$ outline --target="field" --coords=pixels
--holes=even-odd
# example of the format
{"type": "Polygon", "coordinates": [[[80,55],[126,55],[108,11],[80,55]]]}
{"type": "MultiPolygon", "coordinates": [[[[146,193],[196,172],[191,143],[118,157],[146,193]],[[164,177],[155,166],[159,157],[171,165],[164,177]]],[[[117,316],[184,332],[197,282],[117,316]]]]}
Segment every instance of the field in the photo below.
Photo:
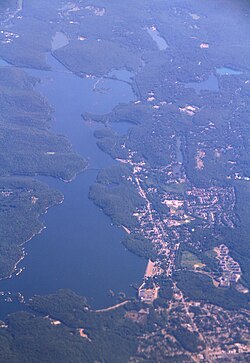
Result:
{"type": "Polygon", "coordinates": [[[181,254],[181,266],[184,268],[190,269],[194,269],[194,265],[197,265],[202,266],[202,264],[200,260],[193,254],[187,251],[183,251],[181,254]]]}

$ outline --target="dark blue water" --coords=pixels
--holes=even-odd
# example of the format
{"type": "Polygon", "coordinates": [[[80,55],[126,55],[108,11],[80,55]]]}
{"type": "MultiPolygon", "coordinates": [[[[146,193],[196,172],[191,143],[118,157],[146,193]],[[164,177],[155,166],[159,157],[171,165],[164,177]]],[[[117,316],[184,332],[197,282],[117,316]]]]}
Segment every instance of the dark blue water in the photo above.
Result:
{"type": "Polygon", "coordinates": [[[106,79],[100,80],[102,84],[103,92],[96,91],[96,84],[100,79],[94,78],[81,78],[68,71],[53,57],[49,54],[48,61],[54,72],[35,71],[37,70],[28,71],[33,75],[42,79],[42,81],[37,88],[49,101],[56,110],[55,116],[56,120],[53,124],[53,130],[66,136],[72,142],[74,150],[86,157],[90,157],[90,164],[94,167],[105,167],[105,162],[107,159],[112,160],[108,156],[98,150],[95,139],[92,137],[94,128],[103,126],[102,124],[88,125],[82,120],[81,113],[88,112],[98,114],[104,114],[110,112],[114,107],[120,103],[126,103],[135,99],[131,86],[127,83],[116,80],[106,79]]]}
{"type": "MultiPolygon", "coordinates": [[[[88,199],[89,187],[94,183],[99,169],[112,165],[116,162],[98,149],[93,134],[94,129],[100,125],[90,125],[84,122],[81,116],[81,112],[108,113],[120,102],[128,102],[135,99],[131,88],[128,84],[114,80],[106,80],[110,90],[104,94],[92,90],[97,79],[80,78],[69,72],[50,55],[48,61],[54,71],[48,72],[31,70],[30,73],[41,78],[41,83],[37,85],[37,90],[48,99],[55,111],[52,126],[53,131],[65,135],[71,142],[74,150],[89,159],[89,169],[77,176],[76,180],[70,183],[64,183],[52,178],[41,178],[53,188],[59,189],[65,196],[64,203],[50,209],[46,215],[42,218],[47,228],[24,246],[27,255],[18,267],[26,267],[20,275],[0,282],[0,290],[22,293],[26,300],[34,294],[45,294],[55,291],[60,288],[69,288],[86,297],[91,305],[96,308],[104,307],[116,302],[107,292],[111,289],[116,293],[123,291],[130,296],[134,295],[135,291],[130,285],[140,282],[147,262],[126,251],[121,242],[125,235],[121,229],[111,225],[110,219],[88,199]]],[[[0,318],[17,308],[15,304],[5,303],[2,298],[0,304],[1,311],[0,318]]]]}

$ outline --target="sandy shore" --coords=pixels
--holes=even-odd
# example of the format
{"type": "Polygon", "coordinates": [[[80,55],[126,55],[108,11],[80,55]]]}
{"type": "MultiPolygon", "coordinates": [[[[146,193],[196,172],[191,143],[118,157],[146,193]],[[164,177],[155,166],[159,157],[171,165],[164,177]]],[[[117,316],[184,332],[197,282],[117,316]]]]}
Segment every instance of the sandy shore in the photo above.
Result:
{"type": "Polygon", "coordinates": [[[146,271],[144,276],[145,278],[153,276],[154,262],[153,262],[150,260],[149,259],[147,266],[146,271]]]}

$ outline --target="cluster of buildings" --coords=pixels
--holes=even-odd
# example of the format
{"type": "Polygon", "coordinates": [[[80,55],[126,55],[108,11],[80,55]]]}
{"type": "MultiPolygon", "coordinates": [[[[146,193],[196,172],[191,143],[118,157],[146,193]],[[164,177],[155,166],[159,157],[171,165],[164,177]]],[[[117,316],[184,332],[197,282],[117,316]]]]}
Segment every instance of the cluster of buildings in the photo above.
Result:
{"type": "MultiPolygon", "coordinates": [[[[133,171],[128,179],[137,189],[139,194],[144,201],[144,207],[137,210],[134,214],[138,222],[138,225],[133,232],[140,235],[151,241],[152,245],[157,257],[154,262],[150,261],[148,267],[151,262],[151,271],[149,275],[146,270],[143,282],[137,291],[140,299],[145,302],[151,304],[158,296],[159,287],[154,277],[164,273],[166,277],[171,277],[176,265],[176,259],[181,242],[191,245],[192,241],[191,236],[191,230],[188,224],[196,219],[201,221],[201,228],[208,228],[216,225],[220,225],[233,228],[236,220],[234,209],[236,200],[234,187],[219,187],[215,186],[207,188],[202,188],[192,187],[187,190],[179,191],[169,191],[165,190],[159,186],[159,182],[155,183],[147,183],[148,179],[161,181],[163,185],[180,185],[187,181],[185,171],[182,162],[178,161],[177,154],[172,152],[172,163],[164,167],[157,169],[149,167],[144,160],[142,162],[135,151],[128,150],[128,157],[119,161],[130,165],[133,171]]],[[[216,286],[229,287],[232,283],[236,284],[241,276],[241,270],[239,264],[230,257],[226,246],[222,245],[218,247],[217,256],[222,273],[216,286]]]]}
{"type": "MultiPolygon", "coordinates": [[[[249,338],[249,314],[247,311],[241,312],[226,310],[218,306],[198,301],[189,301],[184,298],[182,293],[177,291],[179,298],[172,300],[166,308],[161,307],[155,308],[155,313],[160,315],[164,313],[168,317],[168,321],[165,327],[155,324],[154,330],[150,333],[143,336],[140,340],[139,351],[146,355],[149,359],[154,356],[160,351],[162,356],[174,358],[174,356],[184,354],[189,356],[192,361],[201,363],[222,362],[245,362],[250,353],[249,338]],[[178,321],[178,326],[195,335],[197,348],[196,351],[191,354],[181,347],[176,338],[174,333],[176,325],[178,321]],[[242,355],[242,360],[239,359],[239,355],[242,355]],[[239,340],[239,333],[241,338],[239,340]]],[[[138,319],[138,312],[130,319],[138,319]]]]}
{"type": "Polygon", "coordinates": [[[146,324],[148,315],[149,315],[149,308],[143,308],[138,311],[133,310],[131,311],[127,311],[125,315],[125,319],[126,318],[133,321],[143,325],[144,324],[146,324]]]}
{"type": "Polygon", "coordinates": [[[157,299],[158,296],[159,286],[157,286],[153,281],[153,286],[147,287],[147,281],[144,281],[138,290],[138,295],[141,300],[142,301],[148,304],[152,304],[155,299],[157,299]]]}
{"type": "Polygon", "coordinates": [[[215,248],[214,250],[217,254],[216,258],[218,259],[219,266],[222,273],[218,280],[219,282],[219,286],[222,287],[230,287],[231,284],[236,284],[240,278],[242,273],[241,270],[239,263],[232,258],[229,254],[229,250],[227,246],[223,244],[219,245],[221,246],[215,248]]]}
{"type": "Polygon", "coordinates": [[[204,188],[196,188],[194,187],[190,190],[186,191],[186,197],[187,213],[200,218],[205,221],[208,227],[209,227],[215,224],[220,225],[224,225],[230,228],[234,227],[235,216],[234,211],[235,201],[236,201],[234,188],[230,187],[211,187],[206,189],[204,188]]]}
{"type": "Polygon", "coordinates": [[[12,32],[6,31],[1,30],[0,32],[1,42],[1,43],[5,44],[9,44],[10,43],[14,41],[12,40],[19,38],[19,35],[12,32]]]}

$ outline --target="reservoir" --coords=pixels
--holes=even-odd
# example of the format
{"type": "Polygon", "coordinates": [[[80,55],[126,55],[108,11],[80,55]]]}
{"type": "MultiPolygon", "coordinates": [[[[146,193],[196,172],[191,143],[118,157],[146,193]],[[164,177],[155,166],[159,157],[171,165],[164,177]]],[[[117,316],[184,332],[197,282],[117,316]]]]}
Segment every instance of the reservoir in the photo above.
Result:
{"type": "Polygon", "coordinates": [[[147,28],[147,31],[149,35],[150,35],[152,39],[156,42],[157,45],[159,50],[166,50],[169,46],[166,41],[160,34],[158,30],[157,30],[155,26],[151,26],[153,27],[147,28]]]}
{"type": "Polygon", "coordinates": [[[216,74],[221,75],[238,75],[242,74],[242,72],[238,70],[233,69],[228,67],[220,67],[222,68],[217,68],[216,70],[216,74]]]}
{"type": "Polygon", "coordinates": [[[63,47],[69,44],[69,41],[67,37],[64,33],[60,32],[56,32],[53,38],[52,37],[52,42],[51,47],[52,51],[54,51],[63,47]]]}
{"type": "Polygon", "coordinates": [[[52,123],[52,131],[65,135],[72,144],[73,149],[89,160],[87,170],[78,175],[72,183],[64,183],[56,179],[45,177],[38,178],[64,194],[65,199],[61,205],[51,208],[46,215],[40,217],[47,228],[25,245],[25,250],[27,254],[17,267],[25,269],[21,274],[0,282],[0,290],[6,293],[0,298],[1,316],[2,320],[7,313],[26,307],[15,303],[5,302],[7,296],[13,297],[19,292],[23,295],[26,301],[34,294],[45,294],[54,292],[61,288],[68,288],[86,297],[90,305],[95,308],[102,308],[114,304],[117,300],[108,293],[111,289],[117,297],[118,292],[124,292],[128,296],[135,296],[135,290],[131,285],[140,283],[145,270],[146,261],[128,252],[121,243],[126,233],[120,228],[113,226],[110,219],[88,199],[89,188],[94,183],[99,169],[115,165],[115,161],[98,149],[93,133],[96,128],[104,126],[84,122],[81,116],[82,112],[105,113],[110,112],[117,104],[131,101],[135,99],[131,86],[126,82],[113,79],[105,79],[102,84],[103,92],[97,92],[94,86],[99,79],[93,78],[80,78],[67,70],[49,54],[47,63],[52,67],[51,71],[28,70],[29,73],[41,79],[36,89],[48,100],[54,110],[54,119],[52,123]],[[7,290],[11,293],[6,295],[7,290]]]}
{"type": "Polygon", "coordinates": [[[195,89],[196,93],[200,94],[199,93],[204,90],[205,91],[209,91],[218,92],[219,90],[219,83],[217,77],[217,76],[232,75],[238,75],[242,74],[242,71],[241,71],[226,67],[222,67],[220,68],[216,68],[215,73],[215,75],[213,74],[209,76],[206,80],[198,82],[190,82],[185,84],[185,87],[191,88],[195,89]]]}

